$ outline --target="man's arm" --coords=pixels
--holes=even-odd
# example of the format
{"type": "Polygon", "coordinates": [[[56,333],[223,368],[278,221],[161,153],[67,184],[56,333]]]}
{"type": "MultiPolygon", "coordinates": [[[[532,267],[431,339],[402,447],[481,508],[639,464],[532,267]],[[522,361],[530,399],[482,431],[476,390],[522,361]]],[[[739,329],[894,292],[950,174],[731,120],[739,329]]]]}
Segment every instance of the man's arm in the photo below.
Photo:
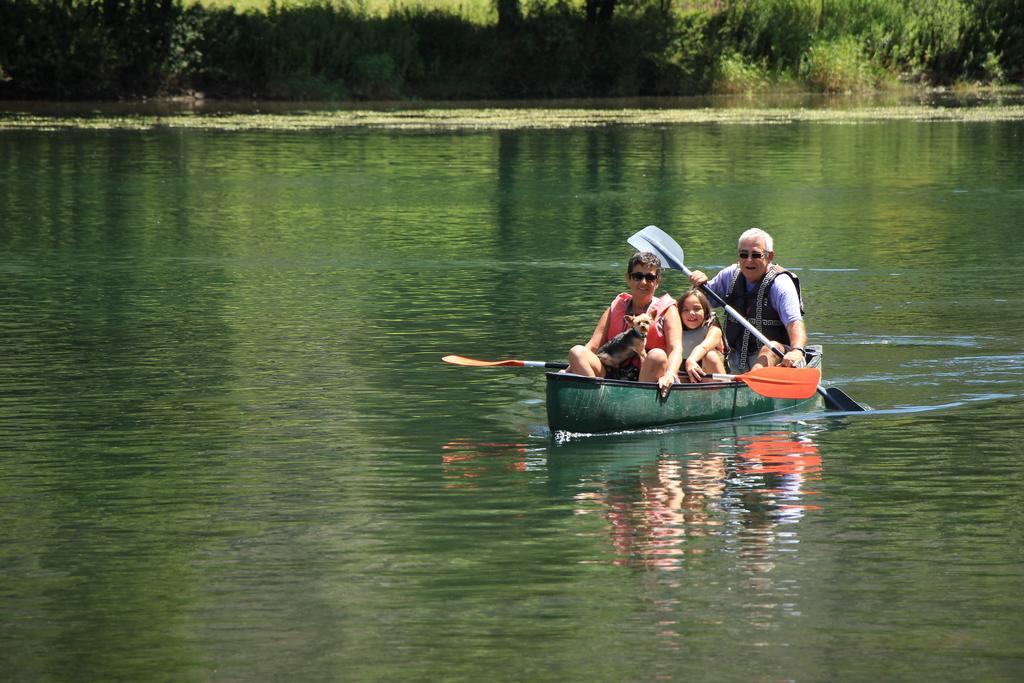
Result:
{"type": "MultiPolygon", "coordinates": [[[[733,277],[735,277],[736,266],[728,266],[709,280],[706,274],[701,270],[692,271],[690,278],[691,284],[695,289],[699,289],[702,284],[707,284],[707,287],[724,299],[727,293],[733,277]]],[[[712,306],[719,306],[717,301],[712,298],[710,302],[712,306]]]]}
{"type": "Polygon", "coordinates": [[[805,325],[803,320],[799,319],[792,322],[786,326],[790,341],[791,350],[786,353],[781,362],[781,366],[792,367],[799,363],[804,357],[803,349],[805,349],[807,344],[807,334],[805,325]]]}
{"type": "Polygon", "coordinates": [[[806,347],[808,339],[807,330],[800,311],[800,301],[799,294],[792,279],[787,276],[779,276],[773,283],[771,295],[772,304],[779,313],[781,319],[786,328],[792,349],[784,357],[781,361],[781,365],[791,367],[799,363],[803,356],[803,351],[806,347]]]}

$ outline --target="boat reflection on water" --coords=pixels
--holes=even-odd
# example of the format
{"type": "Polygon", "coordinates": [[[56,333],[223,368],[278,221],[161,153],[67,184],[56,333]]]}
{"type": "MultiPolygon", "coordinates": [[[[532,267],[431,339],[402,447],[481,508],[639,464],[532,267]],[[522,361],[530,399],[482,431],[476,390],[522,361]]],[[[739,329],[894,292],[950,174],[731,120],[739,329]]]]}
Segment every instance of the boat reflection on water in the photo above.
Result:
{"type": "Polygon", "coordinates": [[[812,436],[803,426],[775,425],[732,425],[704,430],[684,430],[600,445],[592,441],[553,450],[548,463],[554,486],[563,494],[572,494],[577,515],[601,515],[606,519],[615,564],[653,567],[669,571],[681,569],[688,563],[708,561],[708,556],[723,550],[737,552],[743,569],[753,574],[771,571],[780,544],[796,544],[796,526],[808,511],[817,510],[814,487],[821,478],[821,457],[812,436]]]}
{"type": "MultiPolygon", "coordinates": [[[[557,444],[530,439],[489,442],[454,437],[441,447],[441,470],[446,489],[478,490],[491,503],[537,511],[538,506],[556,515],[569,514],[576,518],[574,533],[607,535],[612,552],[610,557],[592,555],[585,561],[672,571],[725,554],[739,559],[739,568],[751,576],[771,571],[780,552],[796,551],[798,523],[809,513],[821,509],[816,488],[822,477],[822,460],[810,426],[802,422],[752,423],[731,423],[645,433],[624,434],[557,444]],[[536,500],[536,494],[547,491],[548,501],[536,500]]],[[[474,500],[462,504],[483,504],[474,500]]]]}

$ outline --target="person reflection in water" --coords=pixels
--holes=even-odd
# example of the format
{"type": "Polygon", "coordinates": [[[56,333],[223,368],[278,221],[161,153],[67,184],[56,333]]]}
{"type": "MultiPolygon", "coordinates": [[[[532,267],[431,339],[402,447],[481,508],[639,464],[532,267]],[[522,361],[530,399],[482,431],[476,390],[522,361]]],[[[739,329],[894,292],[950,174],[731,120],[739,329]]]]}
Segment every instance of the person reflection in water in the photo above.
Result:
{"type": "Polygon", "coordinates": [[[664,397],[675,382],[682,363],[681,322],[676,300],[667,293],[655,298],[661,275],[661,263],[657,255],[649,252],[638,252],[630,258],[625,275],[628,292],[620,293],[605,310],[598,322],[589,341],[585,344],[573,346],[569,353],[569,372],[590,377],[601,377],[658,383],[660,393],[664,397]],[[646,343],[647,356],[643,361],[633,358],[619,368],[607,368],[598,357],[598,349],[606,342],[627,329],[626,316],[636,316],[644,313],[652,315],[656,321],[648,333],[646,343]]]}
{"type": "MultiPolygon", "coordinates": [[[[590,494],[576,493],[576,500],[589,506],[578,510],[583,515],[597,502],[608,519],[616,565],[647,566],[669,571],[681,570],[686,563],[698,562],[702,556],[736,540],[737,564],[748,576],[770,574],[783,550],[779,545],[779,526],[799,523],[806,511],[821,509],[808,501],[815,492],[806,488],[809,483],[821,481],[821,457],[811,437],[781,431],[722,439],[722,450],[674,455],[662,454],[656,463],[640,466],[633,477],[620,474],[599,485],[598,490],[590,494]]],[[[797,529],[791,528],[785,538],[792,543],[797,529]]]]}

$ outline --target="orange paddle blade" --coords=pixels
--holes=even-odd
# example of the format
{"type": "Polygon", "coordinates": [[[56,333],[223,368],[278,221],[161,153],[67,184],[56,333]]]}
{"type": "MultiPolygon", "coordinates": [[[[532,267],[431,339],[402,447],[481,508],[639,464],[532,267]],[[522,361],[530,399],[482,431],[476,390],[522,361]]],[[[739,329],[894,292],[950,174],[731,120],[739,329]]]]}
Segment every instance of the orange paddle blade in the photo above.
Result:
{"type": "Polygon", "coordinates": [[[464,366],[479,367],[516,366],[522,367],[525,361],[517,360],[486,361],[474,359],[456,355],[447,355],[442,357],[442,361],[451,364],[464,366]]]}
{"type": "Polygon", "coordinates": [[[803,399],[811,397],[816,391],[821,379],[821,372],[819,368],[793,368],[776,366],[757,369],[744,374],[735,376],[737,380],[744,382],[751,389],[761,395],[773,398],[790,399],[803,399]]]}

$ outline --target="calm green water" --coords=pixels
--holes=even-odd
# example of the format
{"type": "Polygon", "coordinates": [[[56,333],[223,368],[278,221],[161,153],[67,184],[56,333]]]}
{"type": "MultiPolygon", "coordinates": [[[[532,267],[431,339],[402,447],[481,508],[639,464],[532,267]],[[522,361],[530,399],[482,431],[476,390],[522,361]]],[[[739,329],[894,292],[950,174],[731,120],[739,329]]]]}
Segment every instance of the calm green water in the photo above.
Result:
{"type": "MultiPolygon", "coordinates": [[[[1024,306],[1019,233],[1024,206],[1024,122],[689,125],[556,130],[413,132],[353,129],[315,131],[131,130],[0,131],[0,668],[6,680],[474,680],[797,680],[1019,680],[1024,673],[1024,454],[1024,306]],[[446,352],[481,358],[562,359],[570,344],[586,339],[602,308],[620,289],[629,235],[651,222],[671,232],[685,248],[687,266],[714,271],[729,262],[740,229],[758,223],[775,233],[780,263],[801,270],[813,342],[826,346],[826,379],[878,411],[862,415],[798,414],[765,421],[559,441],[546,432],[541,370],[454,368],[438,362],[446,352]]],[[[679,294],[684,278],[672,273],[662,287],[679,294]]]]}

